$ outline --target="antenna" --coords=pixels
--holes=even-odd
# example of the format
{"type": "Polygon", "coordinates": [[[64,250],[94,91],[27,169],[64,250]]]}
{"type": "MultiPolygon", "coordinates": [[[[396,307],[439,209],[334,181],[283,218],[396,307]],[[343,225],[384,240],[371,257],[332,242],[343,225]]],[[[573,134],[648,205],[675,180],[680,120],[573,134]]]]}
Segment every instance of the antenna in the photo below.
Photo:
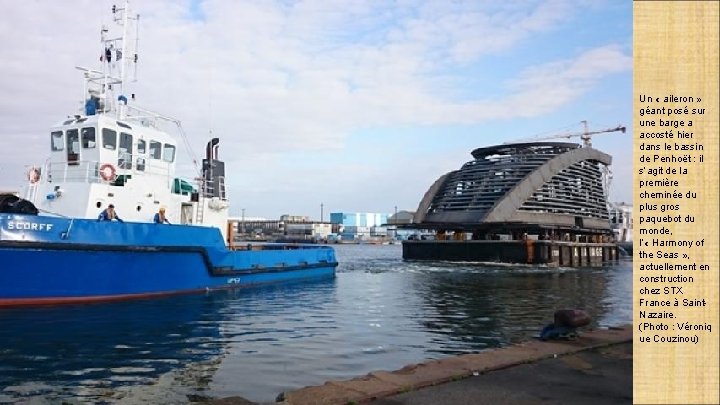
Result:
{"type": "Polygon", "coordinates": [[[140,24],[139,23],[140,15],[136,14],[136,24],[135,47],[135,52],[133,56],[134,72],[133,81],[136,82],[137,80],[137,64],[138,60],[139,44],[139,28],[140,24]]]}
{"type": "Polygon", "coordinates": [[[135,63],[134,81],[137,81],[137,54],[139,27],[139,14],[131,15],[129,8],[129,2],[125,1],[124,6],[120,7],[112,5],[112,21],[122,28],[120,33],[114,34],[108,26],[102,24],[101,31],[101,52],[102,72],[97,72],[89,69],[79,68],[85,72],[87,90],[95,92],[99,105],[99,112],[104,113],[115,110],[118,117],[122,119],[126,117],[128,96],[123,93],[129,90],[125,88],[129,63],[135,63]],[[133,44],[128,42],[130,25],[133,21],[136,25],[135,30],[134,52],[129,52],[133,44]],[[133,57],[127,57],[130,53],[133,57]]]}
{"type": "MultiPolygon", "coordinates": [[[[128,12],[128,2],[126,1],[123,9],[122,34],[122,43],[121,54],[116,54],[116,62],[120,64],[120,76],[121,80],[120,89],[120,93],[124,92],[123,84],[125,80],[126,76],[125,68],[126,64],[123,59],[126,54],[127,47],[126,40],[127,34],[128,12]]],[[[120,105],[121,110],[120,118],[124,118],[125,114],[124,108],[120,105]]]]}

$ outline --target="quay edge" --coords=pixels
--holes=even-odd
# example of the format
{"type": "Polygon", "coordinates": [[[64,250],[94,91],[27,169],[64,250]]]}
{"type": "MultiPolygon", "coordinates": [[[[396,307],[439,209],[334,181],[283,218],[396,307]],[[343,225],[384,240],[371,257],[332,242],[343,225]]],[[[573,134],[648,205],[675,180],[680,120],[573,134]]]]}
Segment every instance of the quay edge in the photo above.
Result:
{"type": "Polygon", "coordinates": [[[599,329],[584,333],[575,340],[565,341],[532,341],[498,349],[409,365],[393,372],[381,371],[372,372],[362,377],[344,381],[330,381],[321,386],[306,387],[299,390],[284,393],[283,405],[300,405],[309,404],[324,405],[358,403],[363,403],[398,394],[450,382],[480,374],[547,359],[632,341],[632,327],[627,325],[619,328],[599,329]]]}
{"type": "MultiPolygon", "coordinates": [[[[369,403],[397,403],[391,398],[400,395],[419,395],[424,398],[427,389],[461,381],[477,381],[467,379],[471,377],[479,378],[487,373],[508,371],[524,364],[538,364],[541,368],[544,360],[558,358],[570,358],[581,353],[622,345],[632,347],[632,325],[591,330],[583,332],[576,339],[560,341],[547,341],[533,340],[497,349],[456,356],[409,365],[394,371],[375,371],[363,376],[347,380],[329,381],[319,386],[310,386],[282,393],[277,403],[285,405],[339,405],[369,403]]],[[[254,403],[240,397],[229,397],[208,401],[214,405],[246,405],[254,403]]],[[[611,367],[618,366],[619,359],[607,359],[611,367]]],[[[558,388],[550,386],[546,389],[557,392],[558,388]]],[[[466,384],[464,389],[472,391],[466,384]]],[[[575,359],[576,363],[583,359],[575,359]]],[[[473,392],[466,392],[468,396],[473,392]]]]}

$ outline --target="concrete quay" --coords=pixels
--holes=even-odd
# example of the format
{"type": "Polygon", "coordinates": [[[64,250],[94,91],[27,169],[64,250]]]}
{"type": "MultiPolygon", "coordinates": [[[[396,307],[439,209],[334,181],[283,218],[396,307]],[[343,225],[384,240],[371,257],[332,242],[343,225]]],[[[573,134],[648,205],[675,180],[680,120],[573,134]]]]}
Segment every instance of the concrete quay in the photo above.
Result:
{"type": "MultiPolygon", "coordinates": [[[[344,405],[370,403],[378,405],[473,404],[565,404],[569,403],[600,404],[632,403],[632,327],[627,326],[581,332],[580,336],[571,340],[549,341],[531,341],[503,348],[409,365],[397,371],[374,371],[364,376],[342,381],[330,381],[320,386],[311,386],[283,393],[280,404],[289,405],[344,405]]],[[[210,401],[217,405],[243,405],[252,403],[239,396],[210,401]]]]}

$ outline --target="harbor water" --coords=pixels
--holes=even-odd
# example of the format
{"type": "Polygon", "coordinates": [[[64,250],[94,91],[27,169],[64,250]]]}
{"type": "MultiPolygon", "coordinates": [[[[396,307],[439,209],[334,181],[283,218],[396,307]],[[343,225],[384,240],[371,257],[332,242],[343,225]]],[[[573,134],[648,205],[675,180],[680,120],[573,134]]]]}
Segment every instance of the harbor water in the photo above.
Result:
{"type": "Polygon", "coordinates": [[[271,402],[282,391],[363,375],[374,370],[393,370],[412,363],[499,347],[536,337],[543,326],[552,321],[556,308],[584,308],[593,318],[593,326],[611,326],[632,322],[632,263],[627,261],[601,268],[579,269],[473,263],[403,262],[399,245],[335,245],[339,265],[336,279],[277,285],[259,288],[104,304],[8,309],[0,309],[0,403],[24,402],[43,403],[185,403],[214,397],[241,396],[254,401],[271,402]]]}

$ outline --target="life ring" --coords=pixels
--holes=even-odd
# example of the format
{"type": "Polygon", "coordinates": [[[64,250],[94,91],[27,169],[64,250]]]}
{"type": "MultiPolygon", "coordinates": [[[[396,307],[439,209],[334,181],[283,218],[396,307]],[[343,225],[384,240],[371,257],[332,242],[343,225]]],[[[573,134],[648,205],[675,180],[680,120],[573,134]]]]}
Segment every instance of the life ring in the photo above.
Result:
{"type": "Polygon", "coordinates": [[[28,181],[32,184],[33,184],[37,183],[40,179],[40,170],[36,167],[31,167],[29,171],[28,172],[28,181]]]}
{"type": "Polygon", "coordinates": [[[115,180],[116,176],[116,170],[114,166],[110,164],[106,163],[106,164],[101,165],[99,169],[99,173],[103,180],[107,181],[111,181],[115,180]]]}

